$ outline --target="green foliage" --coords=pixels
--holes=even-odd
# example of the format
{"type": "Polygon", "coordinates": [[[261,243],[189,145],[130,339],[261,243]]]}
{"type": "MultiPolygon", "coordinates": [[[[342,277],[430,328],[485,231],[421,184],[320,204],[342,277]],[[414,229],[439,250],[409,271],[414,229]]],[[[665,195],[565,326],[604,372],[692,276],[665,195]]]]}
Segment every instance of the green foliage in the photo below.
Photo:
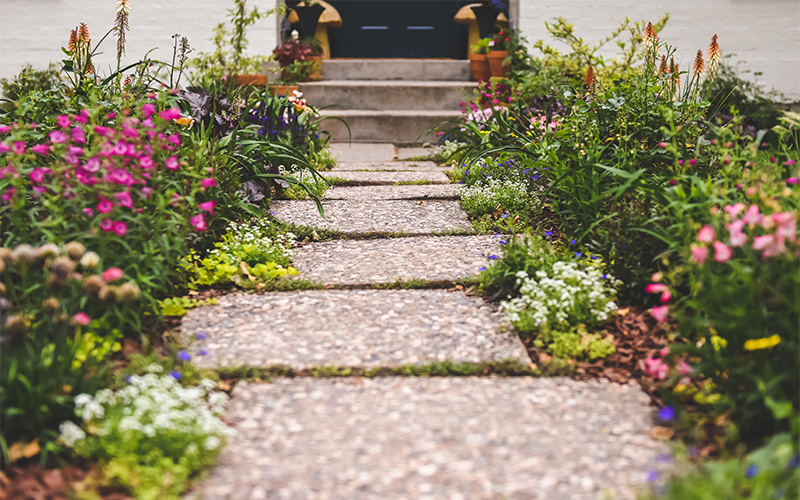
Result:
{"type": "Polygon", "coordinates": [[[14,106],[14,102],[25,96],[38,92],[43,93],[56,89],[62,82],[62,78],[56,66],[51,63],[47,70],[35,70],[32,66],[27,65],[16,75],[11,80],[4,78],[0,80],[0,91],[7,101],[0,104],[0,111],[7,112],[14,106]]]}
{"type": "Polygon", "coordinates": [[[187,297],[174,297],[172,298],[168,298],[158,302],[163,316],[184,316],[190,309],[206,305],[212,305],[217,303],[217,298],[212,298],[204,300],[187,297]]]}

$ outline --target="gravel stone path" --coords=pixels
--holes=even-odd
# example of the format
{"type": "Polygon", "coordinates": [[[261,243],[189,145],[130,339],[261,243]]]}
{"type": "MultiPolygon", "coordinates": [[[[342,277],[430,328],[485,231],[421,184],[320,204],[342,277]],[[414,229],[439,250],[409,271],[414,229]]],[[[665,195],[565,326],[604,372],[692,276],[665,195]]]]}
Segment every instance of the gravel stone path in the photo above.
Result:
{"type": "Polygon", "coordinates": [[[526,350],[496,307],[477,297],[469,297],[462,292],[424,290],[343,290],[309,291],[259,295],[239,293],[221,297],[216,305],[191,310],[184,319],[181,330],[187,343],[202,333],[205,339],[195,341],[188,350],[198,365],[206,367],[249,365],[262,367],[277,364],[287,364],[297,369],[326,365],[370,367],[389,367],[412,363],[420,364],[437,361],[478,362],[513,358],[525,364],[531,363],[526,350]],[[207,356],[196,355],[203,349],[207,349],[207,356]]]}
{"type": "Polygon", "coordinates": [[[618,499],[635,499],[635,491],[646,483],[646,470],[659,468],[659,455],[669,452],[666,446],[648,438],[651,422],[648,399],[637,386],[554,379],[473,377],[465,378],[284,379],[268,384],[237,385],[227,418],[238,431],[203,487],[204,500],[309,499],[464,499],[551,499],[600,500],[605,492],[618,499]]]}
{"type": "Polygon", "coordinates": [[[307,278],[327,284],[362,284],[387,283],[415,278],[429,280],[454,280],[478,274],[480,267],[489,265],[487,256],[500,253],[500,237],[483,236],[453,236],[397,238],[369,240],[339,240],[307,244],[296,251],[292,264],[307,278]]]}
{"type": "Polygon", "coordinates": [[[326,172],[320,172],[323,177],[334,177],[344,179],[349,181],[362,183],[391,184],[398,182],[425,182],[446,184],[450,182],[448,178],[443,171],[430,171],[426,170],[414,171],[358,171],[333,170],[326,172]]]}
{"type": "Polygon", "coordinates": [[[331,200],[351,200],[355,201],[372,200],[425,199],[457,199],[459,195],[459,186],[455,184],[433,184],[431,185],[407,185],[385,186],[366,186],[340,187],[328,190],[325,194],[324,199],[331,200]]]}
{"type": "Polygon", "coordinates": [[[374,171],[436,171],[443,172],[448,169],[439,167],[432,161],[394,161],[390,162],[355,162],[341,163],[332,169],[331,172],[350,171],[361,171],[365,170],[374,171]]]}
{"type": "Polygon", "coordinates": [[[278,219],[300,225],[305,225],[353,234],[361,234],[373,232],[402,232],[412,235],[420,235],[449,230],[472,231],[468,218],[457,201],[433,200],[391,200],[371,201],[327,200],[323,202],[326,220],[321,218],[313,201],[307,200],[283,200],[270,202],[270,209],[278,219]]]}

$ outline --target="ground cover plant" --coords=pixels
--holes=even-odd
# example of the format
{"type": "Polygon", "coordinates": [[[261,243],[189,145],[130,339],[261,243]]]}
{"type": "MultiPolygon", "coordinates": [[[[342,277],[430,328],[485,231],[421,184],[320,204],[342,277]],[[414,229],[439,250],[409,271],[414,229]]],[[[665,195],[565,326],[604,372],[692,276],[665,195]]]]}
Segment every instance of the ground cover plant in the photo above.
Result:
{"type": "Polygon", "coordinates": [[[622,382],[634,375],[662,406],[658,416],[694,450],[682,475],[673,482],[654,481],[653,496],[671,498],[715,498],[713,485],[729,480],[728,498],[777,498],[797,490],[800,390],[798,346],[800,253],[797,246],[798,180],[797,119],[725,66],[716,34],[706,51],[699,50],[689,68],[681,68],[674,59],[674,50],[658,38],[667,16],[656,24],[626,22],[608,38],[631,34],[617,59],[603,59],[574,34],[573,26],[562,18],[548,26],[555,39],[567,41],[571,52],[563,53],[537,41],[542,58],[515,56],[527,64],[508,78],[482,86],[472,101],[464,103],[464,120],[442,136],[461,145],[450,153],[455,179],[464,185],[464,206],[473,218],[490,215],[490,203],[480,206],[477,200],[507,200],[521,165],[540,176],[517,195],[516,212],[527,212],[526,226],[538,236],[511,239],[481,275],[481,289],[491,298],[501,301],[507,314],[541,361],[565,364],[574,375],[594,373],[622,382]],[[595,350],[620,363],[615,366],[592,358],[590,343],[603,338],[623,353],[595,350]],[[619,328],[633,326],[641,335],[633,345],[625,341],[619,328]],[[720,453],[732,457],[728,462],[697,464],[700,459],[720,453]],[[599,288],[603,275],[616,286],[599,288]],[[580,316],[574,308],[582,299],[586,305],[580,316]],[[602,304],[614,303],[618,311],[604,310],[602,304]]]}

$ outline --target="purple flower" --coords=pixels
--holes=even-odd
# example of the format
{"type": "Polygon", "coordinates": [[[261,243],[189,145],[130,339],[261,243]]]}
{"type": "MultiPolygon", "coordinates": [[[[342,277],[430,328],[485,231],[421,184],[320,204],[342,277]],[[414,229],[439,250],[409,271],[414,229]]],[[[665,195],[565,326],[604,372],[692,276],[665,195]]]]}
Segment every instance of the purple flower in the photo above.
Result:
{"type": "Polygon", "coordinates": [[[581,257],[582,253],[580,252],[575,252],[575,256],[577,257],[581,257]]]}
{"type": "Polygon", "coordinates": [[[670,406],[666,406],[660,410],[657,415],[660,420],[665,422],[670,421],[674,419],[676,415],[676,411],[674,407],[670,406]]]}
{"type": "Polygon", "coordinates": [[[196,335],[196,339],[201,340],[203,340],[207,338],[206,334],[204,333],[199,333],[196,335]]]}
{"type": "Polygon", "coordinates": [[[173,370],[168,373],[176,380],[180,380],[181,376],[182,377],[181,373],[173,370]]]}
{"type": "Polygon", "coordinates": [[[799,467],[800,465],[800,455],[796,454],[790,459],[788,466],[788,468],[795,469],[799,467]]]}
{"type": "Polygon", "coordinates": [[[657,481],[659,477],[659,473],[654,470],[652,470],[647,472],[647,480],[649,483],[653,483],[657,481]]]}
{"type": "Polygon", "coordinates": [[[602,277],[602,279],[608,279],[608,275],[607,274],[603,274],[602,277]]]}
{"type": "Polygon", "coordinates": [[[487,257],[491,260],[496,260],[500,257],[496,256],[498,255],[492,254],[487,257]]]}
{"type": "Polygon", "coordinates": [[[758,468],[757,465],[752,464],[748,466],[746,470],[745,475],[748,479],[750,479],[756,476],[758,472],[758,468]]]}
{"type": "Polygon", "coordinates": [[[570,242],[571,246],[572,245],[576,244],[576,240],[575,239],[571,239],[570,242]]]}
{"type": "Polygon", "coordinates": [[[506,241],[502,240],[501,241],[500,239],[499,244],[504,245],[508,244],[507,243],[506,241]]]}
{"type": "Polygon", "coordinates": [[[178,358],[183,361],[188,361],[192,358],[191,357],[187,352],[182,350],[178,354],[178,358]]]}
{"type": "Polygon", "coordinates": [[[480,268],[479,266],[479,271],[485,271],[486,269],[486,267],[485,266],[481,266],[480,268]]]}
{"type": "Polygon", "coordinates": [[[551,231],[545,231],[545,236],[547,237],[552,236],[553,232],[551,231]]]}
{"type": "Polygon", "coordinates": [[[198,354],[201,356],[205,356],[209,354],[209,353],[208,349],[204,349],[206,348],[202,349],[201,349],[198,354]]]}

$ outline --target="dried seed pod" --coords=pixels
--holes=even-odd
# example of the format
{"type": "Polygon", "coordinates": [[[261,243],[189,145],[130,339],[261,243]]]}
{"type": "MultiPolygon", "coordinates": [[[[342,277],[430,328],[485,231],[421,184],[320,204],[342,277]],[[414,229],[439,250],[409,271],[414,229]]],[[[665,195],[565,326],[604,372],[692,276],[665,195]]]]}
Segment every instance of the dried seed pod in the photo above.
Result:
{"type": "Polygon", "coordinates": [[[89,294],[94,295],[98,294],[105,285],[105,283],[101,276],[97,275],[93,275],[88,277],[83,280],[83,286],[84,290],[89,294]]]}
{"type": "Polygon", "coordinates": [[[5,269],[6,265],[4,260],[0,258],[0,273],[2,273],[5,269]]]}
{"type": "Polygon", "coordinates": [[[60,303],[57,298],[52,297],[45,299],[42,303],[42,310],[47,313],[51,313],[59,309],[60,303]]]}
{"type": "Polygon", "coordinates": [[[50,273],[47,278],[46,282],[49,287],[53,288],[57,288],[61,286],[64,282],[64,278],[55,273],[50,273]]]}
{"type": "Polygon", "coordinates": [[[18,245],[12,252],[11,255],[14,263],[19,264],[29,264],[35,262],[37,258],[37,252],[32,246],[25,244],[18,245]]]}
{"type": "Polygon", "coordinates": [[[99,291],[98,296],[99,298],[109,304],[116,302],[117,298],[117,288],[110,286],[105,286],[99,291]]]}
{"type": "Polygon", "coordinates": [[[90,251],[85,253],[84,253],[80,260],[80,264],[85,268],[92,269],[96,268],[99,265],[100,261],[99,255],[94,252],[90,251]]]}
{"type": "Polygon", "coordinates": [[[43,245],[37,249],[37,255],[39,259],[55,258],[60,254],[61,250],[59,246],[53,243],[48,243],[43,245]]]}
{"type": "Polygon", "coordinates": [[[5,323],[5,330],[11,334],[19,334],[24,333],[27,327],[23,318],[21,315],[11,315],[6,318],[5,323]]]}
{"type": "Polygon", "coordinates": [[[51,271],[55,274],[59,276],[62,280],[68,278],[71,273],[75,270],[75,263],[68,258],[64,257],[58,257],[54,259],[50,267],[51,271]]]}
{"type": "Polygon", "coordinates": [[[140,298],[141,294],[140,290],[137,284],[133,282],[128,282],[119,287],[118,290],[119,297],[121,301],[128,303],[134,302],[140,298]]]}
{"type": "Polygon", "coordinates": [[[13,257],[12,256],[12,250],[8,248],[2,247],[4,248],[0,248],[0,258],[4,263],[8,265],[12,264],[13,257]]]}
{"type": "Polygon", "coordinates": [[[85,246],[75,240],[66,244],[65,248],[68,254],[71,259],[76,261],[80,259],[86,251],[85,246]]]}

